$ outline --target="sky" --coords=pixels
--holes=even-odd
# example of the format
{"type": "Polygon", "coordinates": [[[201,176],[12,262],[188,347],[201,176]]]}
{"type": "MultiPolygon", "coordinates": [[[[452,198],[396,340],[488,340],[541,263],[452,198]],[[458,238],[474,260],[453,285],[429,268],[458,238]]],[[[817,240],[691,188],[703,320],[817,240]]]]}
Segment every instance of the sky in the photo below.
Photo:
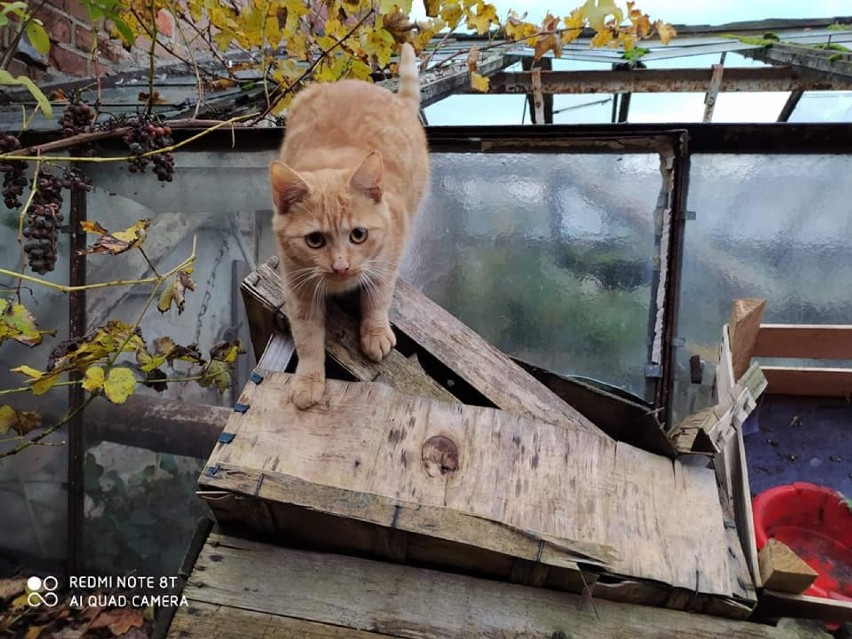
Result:
{"type": "MultiPolygon", "coordinates": [[[[652,19],[661,19],[674,24],[714,25],[740,21],[779,18],[827,18],[852,16],[852,0],[636,0],[636,7],[649,14],[652,19]]],[[[463,124],[517,124],[530,121],[523,96],[481,96],[457,95],[427,108],[426,114],[430,124],[438,125],[463,124]]],[[[688,122],[702,120],[704,94],[637,94],[632,97],[629,122],[688,122]]],[[[774,122],[788,97],[788,93],[722,93],[718,98],[714,114],[715,122],[774,122]]],[[[806,93],[793,115],[791,121],[852,121],[852,92],[833,92],[829,94],[806,93]]],[[[568,109],[554,116],[556,123],[602,123],[610,121],[613,102],[599,103],[610,96],[594,95],[564,95],[555,97],[555,110],[568,109]]],[[[491,0],[502,16],[510,9],[528,13],[528,20],[539,22],[549,10],[556,15],[565,15],[584,0],[491,0]]],[[[719,61],[718,56],[695,56],[650,63],[649,68],[678,67],[707,68],[719,61]]],[[[570,61],[557,61],[553,68],[562,70],[605,69],[608,65],[570,61]]],[[[735,54],[728,54],[725,66],[763,66],[735,54]]]]}

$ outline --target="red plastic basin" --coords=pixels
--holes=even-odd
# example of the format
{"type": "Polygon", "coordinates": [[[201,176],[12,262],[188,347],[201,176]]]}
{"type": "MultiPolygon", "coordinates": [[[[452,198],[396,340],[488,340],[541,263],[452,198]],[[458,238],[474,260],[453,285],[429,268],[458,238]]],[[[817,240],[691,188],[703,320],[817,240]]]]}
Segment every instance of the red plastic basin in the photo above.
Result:
{"type": "Polygon", "coordinates": [[[796,483],[768,489],[753,498],[753,514],[757,546],[758,550],[762,549],[769,539],[774,537],[788,546],[818,573],[818,577],[805,594],[820,597],[852,602],[852,513],[840,494],[828,488],[808,483],[796,483]]]}

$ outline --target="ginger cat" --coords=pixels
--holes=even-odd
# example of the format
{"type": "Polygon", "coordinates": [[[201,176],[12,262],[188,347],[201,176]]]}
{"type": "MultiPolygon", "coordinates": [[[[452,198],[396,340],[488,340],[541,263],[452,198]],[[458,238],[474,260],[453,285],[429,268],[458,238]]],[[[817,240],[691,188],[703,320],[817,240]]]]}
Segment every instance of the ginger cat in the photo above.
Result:
{"type": "Polygon", "coordinates": [[[271,162],[269,172],[275,212],[272,227],[276,235],[288,315],[298,357],[292,399],[297,408],[307,409],[321,400],[325,386],[325,297],[360,287],[361,313],[360,339],[363,352],[373,361],[380,361],[397,343],[387,316],[411,222],[428,188],[429,160],[426,136],[419,119],[420,91],[417,59],[411,45],[403,44],[400,57],[398,93],[356,79],[309,86],[294,99],[287,120],[280,160],[271,162]]]}

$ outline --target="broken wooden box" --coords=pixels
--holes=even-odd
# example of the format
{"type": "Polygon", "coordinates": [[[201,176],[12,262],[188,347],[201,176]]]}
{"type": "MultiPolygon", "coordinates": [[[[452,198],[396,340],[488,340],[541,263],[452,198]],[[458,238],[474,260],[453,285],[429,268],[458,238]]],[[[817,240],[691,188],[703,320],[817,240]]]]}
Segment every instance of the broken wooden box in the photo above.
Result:
{"type": "Polygon", "coordinates": [[[264,351],[200,479],[201,492],[224,529],[247,528],[279,543],[461,572],[617,600],[744,618],[755,605],[754,590],[739,542],[727,523],[713,470],[686,464],[613,439],[511,360],[428,299],[401,281],[395,294],[391,317],[400,346],[379,365],[363,359],[357,345],[357,319],[337,304],[329,311],[328,342],[331,369],[350,381],[330,380],[322,404],[301,412],[289,402],[293,348],[286,335],[286,308],[282,305],[273,264],[263,265],[246,280],[243,289],[255,347],[264,351]]]}

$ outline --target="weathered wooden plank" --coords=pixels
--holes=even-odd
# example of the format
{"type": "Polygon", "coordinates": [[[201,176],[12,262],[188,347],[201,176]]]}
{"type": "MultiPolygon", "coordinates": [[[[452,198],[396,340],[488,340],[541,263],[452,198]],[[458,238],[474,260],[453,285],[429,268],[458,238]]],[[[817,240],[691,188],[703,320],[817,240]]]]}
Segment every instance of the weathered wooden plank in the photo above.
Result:
{"type": "Polygon", "coordinates": [[[202,601],[192,601],[191,606],[187,608],[179,608],[169,629],[168,636],[177,639],[212,639],[216,638],[265,639],[380,639],[384,637],[400,637],[396,635],[361,631],[350,628],[290,618],[284,616],[207,603],[202,601]]]}
{"type": "Polygon", "coordinates": [[[773,591],[768,589],[763,591],[755,614],[762,618],[795,617],[806,619],[818,619],[826,622],[841,623],[852,623],[852,602],[795,594],[773,591]]]}
{"type": "MultiPolygon", "coordinates": [[[[357,379],[363,381],[379,381],[401,392],[430,397],[443,401],[459,403],[454,396],[425,373],[416,361],[405,357],[395,348],[378,364],[365,357],[361,351],[357,320],[343,310],[337,302],[329,300],[326,322],[326,348],[328,355],[357,379]]],[[[276,270],[278,258],[271,258],[243,281],[242,288],[252,330],[252,341],[257,352],[266,345],[273,331],[289,331],[280,279],[276,270]],[[263,347],[258,346],[263,341],[263,347]]]]}
{"type": "Polygon", "coordinates": [[[733,301],[730,319],[728,325],[733,373],[734,373],[733,382],[737,382],[744,373],[748,370],[766,303],[766,299],[752,298],[744,298],[733,301]]]}
{"type": "Polygon", "coordinates": [[[731,593],[725,536],[715,478],[711,470],[689,467],[578,428],[566,428],[483,407],[459,406],[398,394],[384,385],[330,381],[327,403],[303,412],[279,398],[287,396],[290,375],[272,373],[259,385],[249,384],[240,399],[249,411],[234,414],[226,429],[236,435],[231,443],[218,445],[207,465],[217,470],[199,481],[207,489],[224,490],[487,549],[546,565],[572,567],[579,561],[598,566],[615,575],[655,581],[702,594],[725,597],[731,593]]]}
{"type": "Polygon", "coordinates": [[[808,589],[818,576],[816,572],[786,545],[777,539],[771,538],[758,555],[760,572],[765,588],[783,592],[798,594],[808,589]]]}
{"type": "Polygon", "coordinates": [[[753,354],[754,357],[763,357],[852,360],[852,325],[797,325],[761,324],[753,354]]]}
{"type": "Polygon", "coordinates": [[[362,639],[362,634],[418,639],[479,639],[483,637],[511,637],[517,639],[537,639],[561,637],[629,637],[633,639],[671,639],[689,637],[700,639],[827,639],[823,632],[790,631],[782,628],[670,610],[617,603],[601,599],[583,600],[580,596],[356,558],[287,549],[213,534],[205,547],[184,593],[199,612],[192,621],[184,610],[177,615],[169,636],[182,638],[181,631],[195,632],[195,627],[217,628],[203,617],[211,615],[225,627],[227,614],[245,618],[249,610],[246,635],[189,634],[193,636],[256,636],[250,633],[261,623],[252,614],[265,615],[267,637],[287,637],[292,625],[303,621],[311,639],[343,636],[362,639]],[[348,630],[346,635],[324,634],[323,624],[348,630]]]}
{"type": "Polygon", "coordinates": [[[400,280],[396,286],[390,318],[392,324],[480,392],[497,407],[516,414],[553,424],[577,427],[597,433],[601,432],[595,425],[497,349],[441,307],[418,292],[407,282],[400,280]]]}
{"type": "Polygon", "coordinates": [[[767,394],[805,396],[844,397],[852,397],[852,369],[830,368],[767,367],[762,367],[768,383],[767,394]]]}

